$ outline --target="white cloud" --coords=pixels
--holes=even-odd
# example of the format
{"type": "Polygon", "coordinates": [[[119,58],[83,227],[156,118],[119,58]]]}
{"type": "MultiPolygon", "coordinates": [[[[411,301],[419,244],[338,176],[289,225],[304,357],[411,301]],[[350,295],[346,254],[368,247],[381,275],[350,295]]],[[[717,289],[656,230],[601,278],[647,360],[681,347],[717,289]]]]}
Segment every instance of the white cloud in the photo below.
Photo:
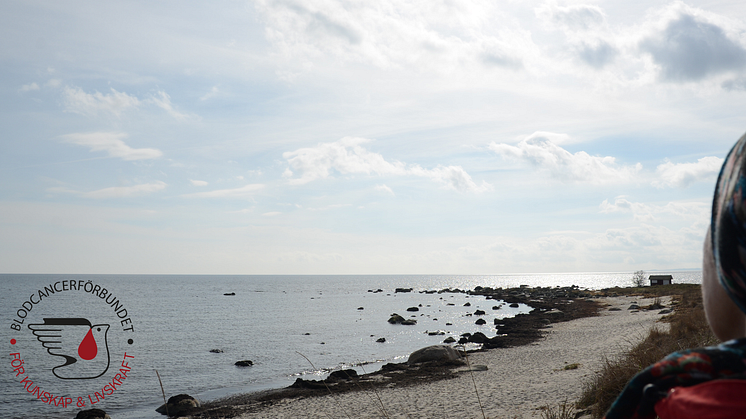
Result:
{"type": "Polygon", "coordinates": [[[731,71],[742,70],[746,65],[746,49],[738,39],[739,33],[730,34],[727,26],[722,20],[714,21],[705,17],[696,10],[680,5],[675,5],[664,14],[664,27],[658,29],[653,33],[642,39],[639,45],[640,50],[649,54],[660,69],[660,75],[664,80],[676,82],[698,81],[707,77],[731,71]]]}
{"type": "Polygon", "coordinates": [[[275,211],[273,212],[266,212],[261,214],[262,216],[267,217],[274,217],[282,214],[282,212],[279,212],[275,211]]]}
{"type": "Polygon", "coordinates": [[[215,190],[206,192],[194,193],[182,195],[182,197],[191,198],[240,198],[251,197],[266,185],[261,184],[249,184],[238,188],[215,190]]]}
{"type": "Polygon", "coordinates": [[[201,97],[200,98],[201,101],[205,101],[212,98],[220,95],[221,93],[217,86],[213,86],[210,91],[201,97]]]}
{"type": "Polygon", "coordinates": [[[553,3],[548,3],[536,8],[535,12],[538,17],[545,21],[567,30],[578,31],[585,31],[597,28],[606,24],[606,16],[602,9],[597,6],[580,4],[567,6],[559,6],[553,3]]]}
{"type": "Polygon", "coordinates": [[[21,88],[19,90],[23,92],[40,90],[40,88],[38,84],[34,82],[31,82],[33,83],[22,85],[21,88]]]}
{"type": "Polygon", "coordinates": [[[189,180],[192,186],[207,186],[208,184],[208,182],[199,180],[193,180],[191,179],[189,180]]]}
{"type": "Polygon", "coordinates": [[[623,195],[615,198],[612,204],[607,198],[599,206],[601,213],[613,213],[617,212],[632,213],[634,220],[644,222],[651,222],[658,221],[656,215],[665,214],[667,220],[673,216],[695,222],[702,222],[708,219],[710,208],[710,202],[704,202],[689,201],[685,202],[670,202],[663,206],[629,201],[623,195]]]}
{"type": "Polygon", "coordinates": [[[548,2],[534,10],[537,17],[543,22],[546,27],[558,29],[564,33],[567,41],[568,51],[589,66],[600,69],[612,62],[619,53],[618,48],[612,43],[613,34],[609,29],[606,19],[606,15],[599,6],[581,4],[566,6],[560,6],[552,2],[548,2]]]}
{"type": "Polygon", "coordinates": [[[98,199],[109,198],[118,198],[143,195],[149,194],[163,189],[168,185],[162,181],[158,181],[153,183],[135,185],[131,186],[115,187],[106,188],[82,194],[85,197],[98,199]]]}
{"type": "Polygon", "coordinates": [[[112,88],[110,94],[103,94],[99,92],[89,94],[77,87],[66,86],[63,90],[63,101],[65,106],[68,111],[88,116],[95,116],[101,113],[109,113],[119,117],[121,113],[130,108],[136,108],[140,105],[140,101],[135,96],[131,96],[123,92],[119,92],[112,88]]]}
{"type": "Polygon", "coordinates": [[[158,91],[158,92],[148,100],[153,103],[157,106],[163,109],[170,115],[174,118],[178,120],[183,121],[188,119],[192,116],[178,111],[174,109],[170,96],[166,92],[162,91],[158,91]]]}
{"type": "Polygon", "coordinates": [[[379,184],[381,185],[376,185],[374,186],[374,190],[388,194],[392,195],[390,196],[395,196],[395,194],[391,188],[384,184],[379,184]]]}
{"type": "Polygon", "coordinates": [[[360,62],[383,68],[411,67],[417,71],[448,72],[454,68],[477,62],[480,66],[515,68],[523,66],[525,57],[537,50],[529,33],[520,27],[513,18],[489,2],[463,1],[453,4],[442,2],[419,1],[414,2],[380,1],[372,3],[360,3],[352,7],[344,2],[301,2],[262,0],[256,2],[257,9],[264,17],[266,36],[279,55],[288,58],[288,62],[302,63],[301,71],[311,68],[313,64],[328,57],[335,61],[360,62]]]}
{"type": "Polygon", "coordinates": [[[522,140],[515,146],[507,144],[491,142],[489,148],[500,155],[528,162],[540,169],[549,171],[553,177],[562,181],[581,182],[596,184],[602,184],[628,182],[634,179],[642,168],[640,162],[633,166],[625,166],[617,164],[614,157],[607,156],[603,157],[590,155],[582,151],[571,153],[556,144],[544,132],[537,132],[522,140]]]}
{"type": "Polygon", "coordinates": [[[103,151],[107,152],[109,156],[120,158],[127,161],[138,160],[153,159],[161,157],[163,153],[159,149],[145,148],[133,149],[122,141],[122,138],[126,138],[127,134],[123,133],[107,132],[96,132],[92,133],[78,133],[63,135],[62,137],[64,142],[91,148],[91,152],[98,151],[103,151]]]}
{"type": "Polygon", "coordinates": [[[696,163],[681,163],[675,164],[669,161],[667,161],[657,167],[656,172],[660,179],[652,182],[652,185],[659,188],[670,187],[686,187],[695,182],[700,181],[708,181],[712,180],[717,176],[724,161],[724,159],[712,156],[700,158],[696,163]]]}
{"type": "Polygon", "coordinates": [[[290,178],[289,182],[298,186],[315,180],[330,177],[330,171],[334,170],[342,174],[361,174],[385,176],[418,176],[425,177],[440,183],[446,188],[464,192],[481,192],[491,189],[491,185],[483,181],[481,185],[477,185],[466,171],[459,166],[438,166],[434,169],[426,169],[416,165],[407,165],[399,161],[390,162],[385,160],[383,156],[365,149],[362,145],[372,140],[362,138],[346,137],[336,142],[330,143],[320,143],[316,147],[304,148],[282,154],[294,171],[302,173],[299,178],[292,178],[293,172],[288,169],[283,173],[283,177],[290,178]]]}

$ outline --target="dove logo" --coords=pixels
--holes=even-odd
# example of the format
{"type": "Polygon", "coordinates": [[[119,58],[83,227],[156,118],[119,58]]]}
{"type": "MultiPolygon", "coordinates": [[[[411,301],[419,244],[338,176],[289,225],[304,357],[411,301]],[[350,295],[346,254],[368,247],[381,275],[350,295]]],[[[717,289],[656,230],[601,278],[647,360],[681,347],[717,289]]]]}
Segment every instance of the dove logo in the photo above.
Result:
{"type": "Polygon", "coordinates": [[[110,362],[110,356],[107,341],[107,335],[110,325],[106,324],[100,324],[92,325],[88,319],[82,318],[44,318],[44,324],[28,324],[29,328],[49,354],[55,357],[59,357],[58,361],[64,362],[52,368],[53,374],[60,379],[73,380],[94,379],[100,377],[107,372],[110,362]]]}

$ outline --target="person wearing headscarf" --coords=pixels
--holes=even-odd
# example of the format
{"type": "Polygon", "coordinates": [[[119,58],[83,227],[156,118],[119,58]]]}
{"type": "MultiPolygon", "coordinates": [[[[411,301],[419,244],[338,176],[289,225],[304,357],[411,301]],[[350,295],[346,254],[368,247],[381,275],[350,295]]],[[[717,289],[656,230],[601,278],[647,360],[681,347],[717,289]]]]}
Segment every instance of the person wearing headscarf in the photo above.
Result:
{"type": "Polygon", "coordinates": [[[724,342],[716,346],[684,350],[673,353],[657,363],[646,368],[630,381],[606,414],[604,419],[672,419],[742,418],[746,416],[746,134],[738,140],[729,153],[721,169],[714,194],[710,226],[705,238],[703,253],[702,292],[706,318],[715,336],[724,342]]]}

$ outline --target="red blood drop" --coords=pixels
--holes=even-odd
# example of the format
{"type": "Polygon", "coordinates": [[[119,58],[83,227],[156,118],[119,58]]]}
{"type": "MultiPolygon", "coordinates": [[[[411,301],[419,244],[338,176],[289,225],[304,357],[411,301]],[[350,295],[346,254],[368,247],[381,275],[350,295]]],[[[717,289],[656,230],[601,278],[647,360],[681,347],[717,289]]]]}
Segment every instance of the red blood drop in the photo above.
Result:
{"type": "Polygon", "coordinates": [[[97,354],[97,345],[92,332],[90,328],[88,332],[80,344],[78,348],[78,355],[84,360],[91,360],[95,358],[97,354]]]}

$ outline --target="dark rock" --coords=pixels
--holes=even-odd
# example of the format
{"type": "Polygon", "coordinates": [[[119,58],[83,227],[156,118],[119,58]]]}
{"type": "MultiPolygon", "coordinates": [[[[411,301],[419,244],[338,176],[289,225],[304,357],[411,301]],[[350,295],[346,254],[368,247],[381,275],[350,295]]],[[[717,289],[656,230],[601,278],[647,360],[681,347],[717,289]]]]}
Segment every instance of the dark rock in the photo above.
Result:
{"type": "Polygon", "coordinates": [[[672,310],[670,309],[664,309],[660,311],[659,310],[658,314],[668,314],[672,313],[672,310]]]}
{"type": "Polygon", "coordinates": [[[490,340],[487,336],[480,332],[475,332],[475,333],[470,336],[469,335],[468,341],[474,343],[484,343],[490,340]]]}
{"type": "Polygon", "coordinates": [[[486,314],[485,311],[481,310],[476,310],[474,314],[475,315],[484,315],[486,314]]]}
{"type": "Polygon", "coordinates": [[[326,379],[327,382],[331,381],[346,380],[358,378],[358,372],[353,369],[345,369],[341,370],[333,371],[326,379]]]}
{"type": "Polygon", "coordinates": [[[518,308],[519,306],[519,304],[517,303],[511,303],[509,306],[509,307],[514,308],[518,308]]]}
{"type": "Polygon", "coordinates": [[[610,307],[608,311],[620,311],[623,309],[616,307],[612,307],[611,309],[610,307]]]}
{"type": "Polygon", "coordinates": [[[396,288],[395,291],[395,293],[407,293],[412,292],[413,288],[396,288]]]}
{"type": "Polygon", "coordinates": [[[416,325],[417,321],[412,319],[408,319],[401,322],[400,324],[405,325],[416,325]]]}
{"type": "Polygon", "coordinates": [[[328,387],[323,381],[311,380],[304,380],[298,377],[295,382],[289,388],[308,389],[324,389],[328,387]]]}
{"type": "Polygon", "coordinates": [[[220,349],[210,349],[209,352],[214,353],[223,353],[224,351],[220,349]]]}
{"type": "Polygon", "coordinates": [[[433,345],[418,350],[410,354],[407,364],[412,364],[435,361],[435,362],[448,363],[461,363],[461,355],[453,347],[446,345],[433,345]]]}
{"type": "Polygon", "coordinates": [[[104,411],[100,409],[90,409],[86,410],[82,410],[76,415],[74,419],[111,419],[111,417],[104,411]]]}
{"type": "Polygon", "coordinates": [[[498,310],[502,307],[498,306],[493,306],[492,309],[494,310],[498,310]]]}
{"type": "Polygon", "coordinates": [[[236,295],[235,292],[230,292],[232,293],[225,293],[222,295],[227,296],[234,296],[236,295]]]}
{"type": "Polygon", "coordinates": [[[456,342],[455,338],[454,338],[451,336],[447,337],[443,342],[444,343],[451,343],[456,342]]]}
{"type": "Polygon", "coordinates": [[[407,370],[409,367],[407,363],[386,363],[388,364],[384,364],[381,368],[381,371],[386,371],[384,372],[392,371],[396,371],[407,370]]]}
{"type": "Polygon", "coordinates": [[[193,397],[185,394],[181,394],[170,398],[169,398],[166,404],[160,406],[156,411],[164,415],[168,414],[170,416],[180,416],[188,413],[200,407],[200,403],[193,397]]]}
{"type": "Polygon", "coordinates": [[[482,325],[486,324],[486,321],[484,319],[480,318],[474,323],[478,325],[482,325]]]}
{"type": "Polygon", "coordinates": [[[387,340],[383,337],[379,338],[376,341],[376,342],[381,343],[387,342],[385,341],[387,340]]]}
{"type": "Polygon", "coordinates": [[[470,302],[466,302],[463,306],[464,306],[468,307],[472,305],[471,304],[470,302]]]}
{"type": "Polygon", "coordinates": [[[401,316],[396,313],[393,313],[389,319],[388,322],[391,324],[401,324],[401,323],[406,320],[401,316]]]}
{"type": "Polygon", "coordinates": [[[240,360],[242,361],[238,361],[233,365],[237,366],[242,367],[252,366],[253,365],[253,361],[249,360],[240,360]]]}
{"type": "Polygon", "coordinates": [[[419,308],[417,307],[411,307],[407,308],[407,311],[410,312],[415,312],[419,311],[419,308]]]}
{"type": "Polygon", "coordinates": [[[364,310],[364,307],[358,307],[357,310],[364,310]]]}
{"type": "Polygon", "coordinates": [[[640,308],[640,306],[636,304],[633,304],[628,307],[628,310],[639,310],[640,308]]]}

